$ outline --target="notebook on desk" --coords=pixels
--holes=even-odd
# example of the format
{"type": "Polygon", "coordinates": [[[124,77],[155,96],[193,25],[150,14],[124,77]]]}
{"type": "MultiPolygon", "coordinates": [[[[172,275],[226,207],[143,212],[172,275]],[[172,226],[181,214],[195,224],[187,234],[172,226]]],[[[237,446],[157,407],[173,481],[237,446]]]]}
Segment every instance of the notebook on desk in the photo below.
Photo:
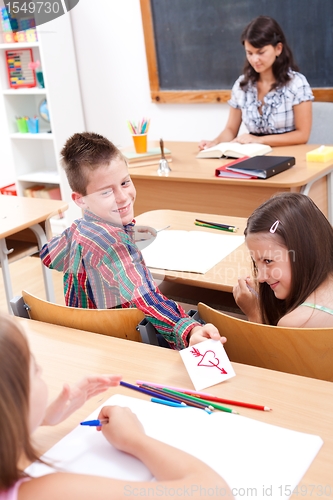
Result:
{"type": "MultiPolygon", "coordinates": [[[[122,395],[114,395],[102,405],[117,405],[129,407],[138,416],[148,435],[186,451],[206,462],[222,476],[233,490],[237,500],[245,498],[244,491],[251,492],[251,496],[258,500],[270,498],[288,499],[323,444],[321,437],[290,430],[241,416],[217,411],[210,415],[203,410],[192,408],[173,408],[122,395]],[[178,425],[169,425],[176,421],[178,425]]],[[[43,456],[46,461],[56,462],[57,468],[65,471],[109,477],[132,481],[148,481],[154,479],[147,468],[137,459],[113,448],[95,428],[78,426],[43,456]]],[[[50,472],[50,468],[40,463],[35,463],[26,470],[35,478],[50,472]]],[[[97,419],[99,408],[86,419],[97,419]]]]}

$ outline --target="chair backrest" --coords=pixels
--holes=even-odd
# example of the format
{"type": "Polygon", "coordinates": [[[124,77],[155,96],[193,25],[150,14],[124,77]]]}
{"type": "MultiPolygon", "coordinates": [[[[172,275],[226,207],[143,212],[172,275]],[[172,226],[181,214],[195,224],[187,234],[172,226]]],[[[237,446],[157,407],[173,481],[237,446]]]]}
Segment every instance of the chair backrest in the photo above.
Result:
{"type": "Polygon", "coordinates": [[[140,342],[142,341],[140,333],[137,329],[138,324],[145,318],[144,313],[136,308],[116,309],[85,309],[69,307],[48,302],[36,297],[25,291],[22,291],[22,296],[24,303],[27,308],[30,319],[77,329],[130,340],[140,342]]]}
{"type": "Polygon", "coordinates": [[[198,303],[198,311],[201,319],[215,325],[221,334],[227,337],[225,348],[230,360],[236,362],[329,381],[333,381],[333,328],[320,328],[316,329],[304,328],[288,328],[258,324],[233,317],[213,309],[202,303],[198,303]]]}
{"type": "Polygon", "coordinates": [[[312,118],[312,126],[310,136],[308,142],[310,144],[329,145],[333,145],[333,102],[314,102],[312,106],[313,117],[312,118]]]}

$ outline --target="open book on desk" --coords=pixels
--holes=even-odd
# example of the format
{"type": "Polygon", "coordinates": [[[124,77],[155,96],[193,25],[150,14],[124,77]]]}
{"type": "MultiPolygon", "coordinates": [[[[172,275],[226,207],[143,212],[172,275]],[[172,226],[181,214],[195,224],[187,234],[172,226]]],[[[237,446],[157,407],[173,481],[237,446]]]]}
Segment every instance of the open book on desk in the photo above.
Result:
{"type": "Polygon", "coordinates": [[[237,248],[244,243],[244,236],[231,234],[220,234],[204,231],[165,230],[158,233],[154,241],[148,246],[142,250],[143,257],[147,266],[153,268],[177,271],[184,271],[204,274],[237,248]]]}
{"type": "Polygon", "coordinates": [[[267,145],[257,143],[253,143],[243,144],[235,142],[224,142],[218,144],[215,146],[202,150],[197,154],[196,158],[218,158],[227,157],[234,158],[251,157],[264,155],[272,151],[271,147],[267,145]]]}
{"type": "MultiPolygon", "coordinates": [[[[148,435],[190,453],[209,465],[221,475],[233,490],[236,500],[245,498],[244,492],[258,500],[270,498],[288,499],[315,457],[323,443],[320,437],[286,429],[237,415],[216,411],[210,415],[203,410],[189,407],[175,408],[121,395],[114,395],[101,406],[116,405],[128,407],[137,415],[148,435]],[[177,421],[177,425],[169,424],[177,421]]],[[[70,472],[116,478],[131,481],[146,481],[153,480],[151,473],[139,460],[112,447],[97,429],[78,426],[60,441],[41,458],[48,462],[55,463],[58,469],[70,472]]],[[[54,470],[43,464],[34,463],[26,471],[34,477],[39,477],[54,470]]],[[[86,419],[97,419],[99,408],[86,419]]],[[[211,497],[225,497],[221,493],[211,497]]],[[[198,483],[192,487],[201,488],[198,483]]],[[[127,490],[131,491],[130,481],[127,490]]]]}

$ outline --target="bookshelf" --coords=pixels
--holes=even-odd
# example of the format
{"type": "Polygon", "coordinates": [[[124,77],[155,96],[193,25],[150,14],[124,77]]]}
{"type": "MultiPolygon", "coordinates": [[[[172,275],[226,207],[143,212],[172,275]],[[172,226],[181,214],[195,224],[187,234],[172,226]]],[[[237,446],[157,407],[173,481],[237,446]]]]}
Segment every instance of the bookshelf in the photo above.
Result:
{"type": "Polygon", "coordinates": [[[0,30],[0,134],[2,138],[7,170],[15,181],[18,195],[23,195],[25,189],[37,184],[43,184],[48,188],[59,186],[62,199],[68,202],[70,206],[61,225],[67,225],[82,214],[71,200],[71,191],[65,174],[59,162],[60,152],[66,140],[73,134],[85,130],[84,120],[70,17],[66,14],[36,28],[39,41],[22,43],[3,43],[3,35],[0,30]],[[34,61],[40,61],[44,79],[45,88],[34,87],[16,89],[10,88],[7,71],[6,50],[16,50],[23,48],[32,48],[34,61]],[[39,117],[39,133],[19,133],[16,121],[17,116],[39,117]],[[50,118],[50,122],[44,121],[39,114],[39,105],[46,98],[50,118]]]}

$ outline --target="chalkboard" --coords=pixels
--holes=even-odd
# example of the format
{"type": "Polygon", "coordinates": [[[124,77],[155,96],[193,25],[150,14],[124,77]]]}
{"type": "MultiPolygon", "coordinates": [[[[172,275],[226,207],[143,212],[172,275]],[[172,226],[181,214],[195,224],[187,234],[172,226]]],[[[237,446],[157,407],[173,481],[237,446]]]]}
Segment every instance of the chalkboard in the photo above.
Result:
{"type": "Polygon", "coordinates": [[[229,98],[231,86],[242,72],[245,59],[244,48],[240,41],[242,30],[251,20],[259,15],[268,15],[276,19],[282,27],[300,70],[307,78],[318,100],[333,100],[333,0],[141,0],[141,6],[152,95],[154,99],[161,102],[165,100],[184,101],[183,97],[187,95],[192,96],[189,100],[203,101],[212,100],[224,101],[229,98]]]}

